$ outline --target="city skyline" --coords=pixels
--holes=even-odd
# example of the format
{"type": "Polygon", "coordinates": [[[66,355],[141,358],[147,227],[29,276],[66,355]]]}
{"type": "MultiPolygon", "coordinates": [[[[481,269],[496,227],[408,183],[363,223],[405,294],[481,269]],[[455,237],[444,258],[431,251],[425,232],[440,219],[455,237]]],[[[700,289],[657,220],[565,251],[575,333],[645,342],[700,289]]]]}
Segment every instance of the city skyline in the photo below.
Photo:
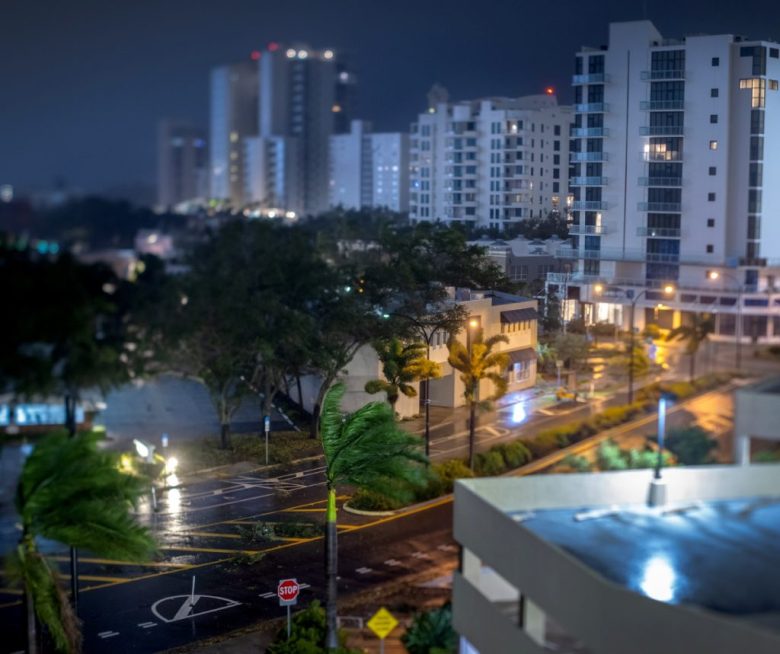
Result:
{"type": "MultiPolygon", "coordinates": [[[[330,3],[301,2],[282,8],[237,1],[227,14],[222,6],[202,6],[173,2],[162,8],[113,4],[110,11],[95,2],[80,2],[77,7],[40,9],[13,2],[6,8],[0,50],[6,65],[3,120],[0,131],[5,156],[0,157],[0,183],[14,184],[21,192],[52,187],[58,177],[69,186],[93,193],[154,182],[155,131],[161,118],[183,118],[205,127],[208,119],[208,76],[212,67],[246,59],[272,41],[303,42],[344,52],[358,71],[360,93],[355,117],[372,121],[378,131],[405,130],[425,105],[425,93],[435,81],[447,87],[454,100],[495,95],[516,96],[540,92],[547,85],[556,87],[561,103],[572,102],[571,65],[573,54],[582,44],[597,45],[605,42],[608,22],[642,18],[642,6],[625,7],[619,2],[604,3],[567,25],[559,17],[579,12],[571,2],[539,8],[531,15],[521,7],[496,0],[472,12],[464,2],[460,11],[450,3],[445,17],[436,3],[396,4],[392,10],[350,2],[330,3]]],[[[753,38],[771,38],[766,26],[780,16],[780,10],[755,3],[758,12],[728,8],[725,3],[692,2],[680,7],[662,1],[646,14],[664,33],[674,37],[690,33],[741,33],[753,38]]]]}

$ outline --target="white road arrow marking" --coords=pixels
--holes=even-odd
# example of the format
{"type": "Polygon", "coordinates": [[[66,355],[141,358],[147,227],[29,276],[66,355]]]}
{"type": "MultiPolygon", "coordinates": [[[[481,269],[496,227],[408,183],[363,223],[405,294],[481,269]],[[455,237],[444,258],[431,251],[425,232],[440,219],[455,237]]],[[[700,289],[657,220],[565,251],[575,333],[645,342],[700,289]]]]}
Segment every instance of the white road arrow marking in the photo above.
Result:
{"type": "Polygon", "coordinates": [[[119,635],[119,632],[111,631],[106,631],[98,633],[98,635],[101,639],[105,639],[113,637],[119,635]]]}
{"type": "Polygon", "coordinates": [[[412,557],[421,560],[430,560],[431,556],[423,552],[417,551],[412,554],[412,557]]]}
{"type": "Polygon", "coordinates": [[[360,574],[367,574],[373,571],[371,568],[365,567],[361,567],[356,569],[356,572],[360,574]]]}
{"type": "Polygon", "coordinates": [[[384,560],[384,564],[390,566],[401,566],[402,564],[401,562],[395,559],[389,559],[385,561],[384,560]]]}

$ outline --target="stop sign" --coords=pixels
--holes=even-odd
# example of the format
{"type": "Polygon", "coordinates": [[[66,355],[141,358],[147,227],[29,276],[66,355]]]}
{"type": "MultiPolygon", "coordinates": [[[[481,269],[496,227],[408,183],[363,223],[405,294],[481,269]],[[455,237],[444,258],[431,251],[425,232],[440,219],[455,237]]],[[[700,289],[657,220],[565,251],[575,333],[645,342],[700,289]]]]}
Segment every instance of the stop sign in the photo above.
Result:
{"type": "Polygon", "coordinates": [[[296,579],[283,579],[285,580],[280,580],[277,589],[277,594],[280,601],[280,606],[296,604],[300,589],[296,579]]]}

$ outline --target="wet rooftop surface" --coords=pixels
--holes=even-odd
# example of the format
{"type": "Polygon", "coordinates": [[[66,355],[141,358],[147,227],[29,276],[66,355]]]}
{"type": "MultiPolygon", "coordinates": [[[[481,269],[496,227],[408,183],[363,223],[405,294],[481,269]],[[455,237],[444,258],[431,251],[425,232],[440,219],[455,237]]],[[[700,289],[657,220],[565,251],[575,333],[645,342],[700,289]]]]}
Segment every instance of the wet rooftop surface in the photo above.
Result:
{"type": "Polygon", "coordinates": [[[574,516],[588,513],[588,508],[538,511],[522,517],[523,526],[560,547],[609,580],[657,600],[675,604],[689,604],[738,617],[780,632],[780,498],[753,498],[746,500],[700,503],[683,511],[661,514],[645,507],[622,507],[619,511],[604,516],[592,511],[590,519],[577,521],[574,516]]]}

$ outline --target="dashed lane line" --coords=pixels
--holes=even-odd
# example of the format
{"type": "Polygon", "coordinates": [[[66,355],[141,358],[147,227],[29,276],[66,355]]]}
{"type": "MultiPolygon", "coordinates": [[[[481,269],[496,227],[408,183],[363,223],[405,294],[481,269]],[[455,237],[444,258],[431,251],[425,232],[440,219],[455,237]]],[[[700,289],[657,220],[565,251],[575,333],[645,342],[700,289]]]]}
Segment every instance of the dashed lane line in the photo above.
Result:
{"type": "Polygon", "coordinates": [[[103,631],[105,632],[100,632],[97,634],[101,639],[105,639],[114,637],[120,634],[118,633],[120,632],[110,631],[103,631]]]}

